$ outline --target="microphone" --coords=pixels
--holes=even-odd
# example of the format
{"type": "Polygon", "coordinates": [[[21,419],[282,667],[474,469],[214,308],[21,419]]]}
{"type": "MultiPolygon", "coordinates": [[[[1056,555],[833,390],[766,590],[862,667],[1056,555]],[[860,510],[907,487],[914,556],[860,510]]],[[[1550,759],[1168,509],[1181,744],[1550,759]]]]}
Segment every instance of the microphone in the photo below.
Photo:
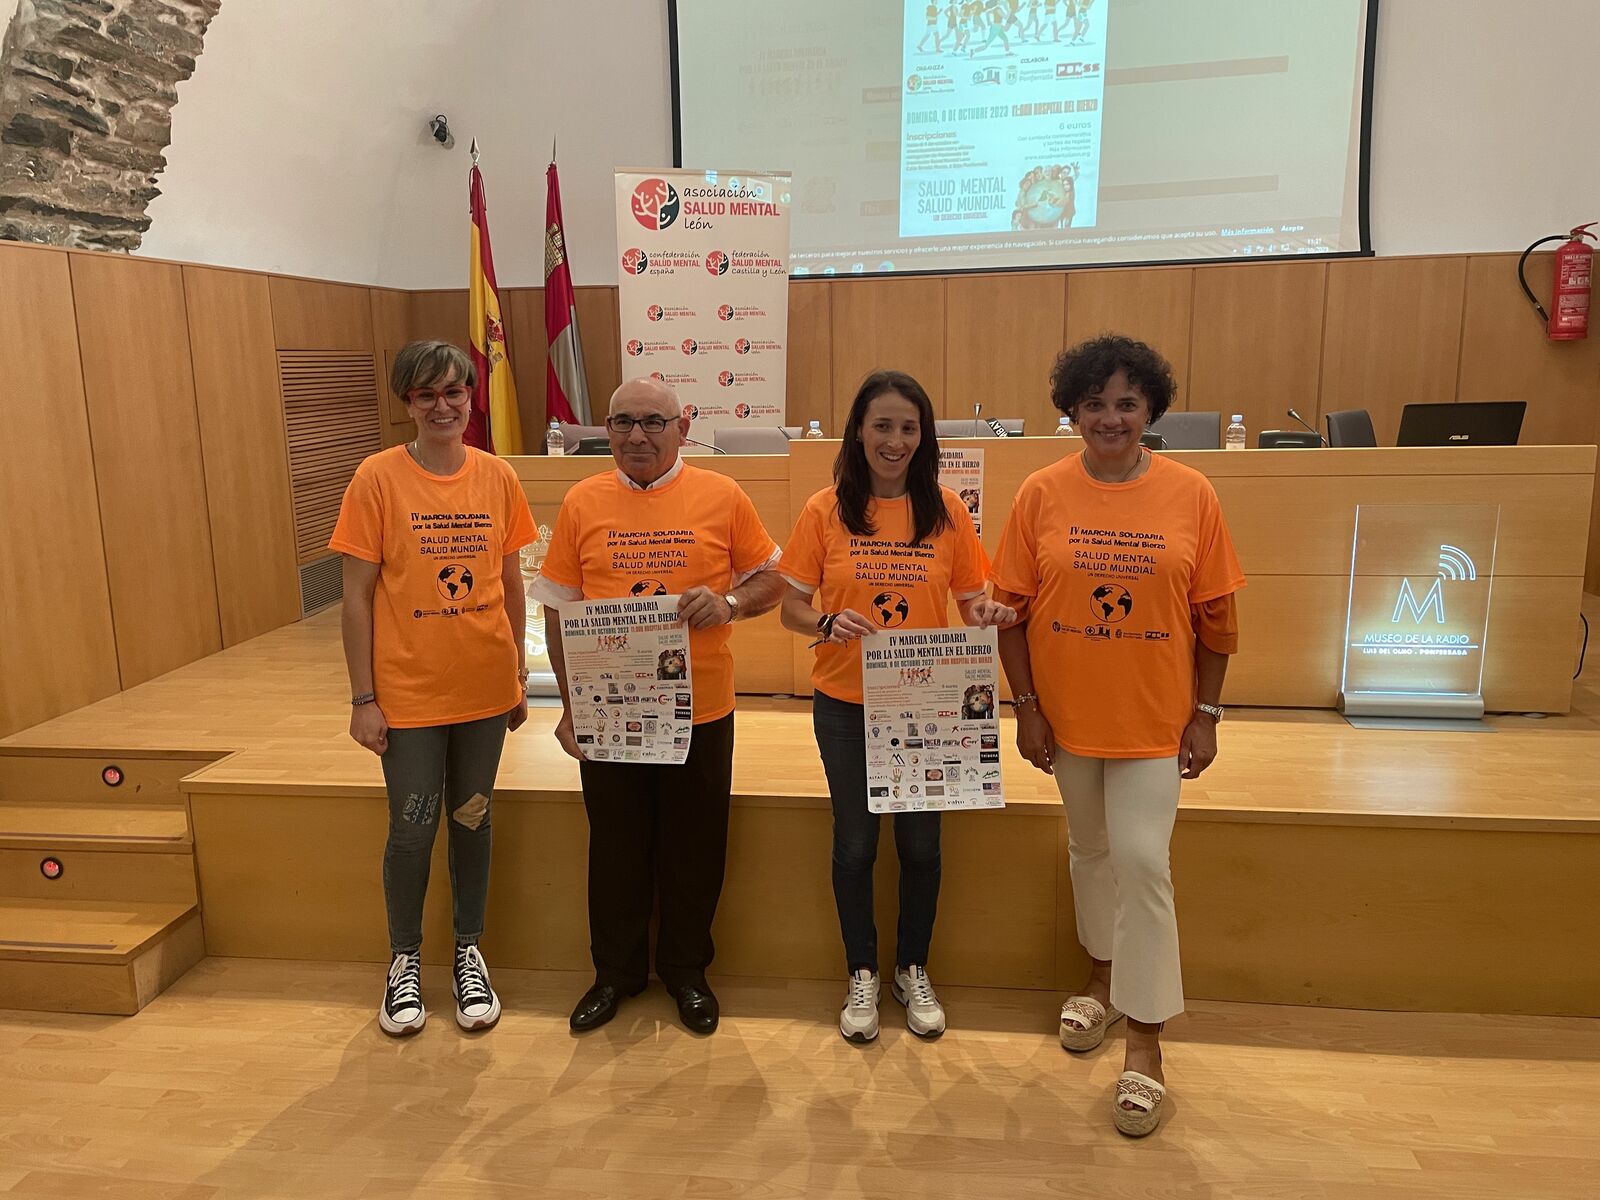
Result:
{"type": "Polygon", "coordinates": [[[687,443],[696,445],[710,450],[716,454],[728,455],[726,450],[713,444],[704,442],[685,436],[682,440],[687,443]]]}
{"type": "Polygon", "coordinates": [[[1289,416],[1310,432],[1319,438],[1319,445],[1324,446],[1328,445],[1327,439],[1313,426],[1304,420],[1297,412],[1294,408],[1290,407],[1286,411],[1289,416]]]}

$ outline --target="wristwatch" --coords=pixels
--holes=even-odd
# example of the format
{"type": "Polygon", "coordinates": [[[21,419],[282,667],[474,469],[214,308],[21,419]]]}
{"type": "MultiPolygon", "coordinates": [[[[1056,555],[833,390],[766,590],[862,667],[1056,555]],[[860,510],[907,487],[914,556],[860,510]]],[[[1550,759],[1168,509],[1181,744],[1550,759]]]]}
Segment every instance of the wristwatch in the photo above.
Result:
{"type": "Polygon", "coordinates": [[[739,613],[739,599],[732,591],[723,595],[723,599],[730,609],[730,621],[737,620],[739,613]]]}
{"type": "Polygon", "coordinates": [[[1221,722],[1224,716],[1224,709],[1222,706],[1203,703],[1198,703],[1195,705],[1196,711],[1209,715],[1217,722],[1221,722]]]}

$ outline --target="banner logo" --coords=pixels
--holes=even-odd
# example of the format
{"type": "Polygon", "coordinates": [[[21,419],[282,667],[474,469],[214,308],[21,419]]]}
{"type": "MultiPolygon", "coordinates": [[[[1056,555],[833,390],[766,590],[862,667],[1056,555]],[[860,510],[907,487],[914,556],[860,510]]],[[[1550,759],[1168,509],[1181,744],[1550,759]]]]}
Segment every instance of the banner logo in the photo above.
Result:
{"type": "Polygon", "coordinates": [[[752,411],[751,406],[747,403],[741,403],[735,406],[734,415],[740,419],[748,419],[752,411]]]}
{"type": "Polygon", "coordinates": [[[660,304],[651,304],[646,310],[646,315],[647,319],[653,322],[658,322],[662,320],[664,316],[664,310],[660,304]]]}
{"type": "Polygon", "coordinates": [[[667,181],[657,178],[652,178],[643,181],[633,190],[631,212],[640,225],[651,231],[659,231],[670,227],[679,215],[680,203],[677,191],[667,181]]]}
{"type": "Polygon", "coordinates": [[[751,342],[745,338],[738,338],[734,344],[734,349],[736,353],[743,355],[749,353],[751,349],[751,342]]]}
{"type": "Polygon", "coordinates": [[[733,306],[728,304],[723,304],[717,308],[717,315],[720,320],[725,321],[731,321],[735,315],[735,311],[733,306]]]}
{"type": "Polygon", "coordinates": [[[682,352],[686,355],[694,355],[698,350],[698,344],[694,338],[685,338],[681,344],[682,352]]]}
{"type": "Polygon", "coordinates": [[[717,378],[720,386],[727,387],[732,386],[735,378],[733,372],[725,370],[719,373],[717,378]]]}
{"type": "Polygon", "coordinates": [[[621,261],[622,268],[630,275],[643,275],[649,267],[649,259],[644,250],[634,247],[624,252],[621,261]]]}
{"type": "Polygon", "coordinates": [[[705,269],[714,276],[721,276],[727,274],[730,266],[729,256],[723,250],[713,250],[705,257],[705,269]]]}
{"type": "Polygon", "coordinates": [[[644,348],[643,342],[637,339],[633,339],[626,343],[626,348],[628,355],[636,357],[642,355],[644,348]]]}

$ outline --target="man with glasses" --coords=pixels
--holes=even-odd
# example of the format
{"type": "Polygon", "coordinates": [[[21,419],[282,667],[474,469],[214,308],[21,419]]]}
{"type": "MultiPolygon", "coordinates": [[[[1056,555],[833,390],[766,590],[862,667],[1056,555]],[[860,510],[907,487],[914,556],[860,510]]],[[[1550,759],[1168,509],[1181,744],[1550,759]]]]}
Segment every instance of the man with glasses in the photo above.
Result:
{"type": "Polygon", "coordinates": [[[606,427],[617,470],[580,481],[569,489],[556,520],[546,559],[529,593],[553,610],[573,601],[626,597],[644,582],[680,595],[678,610],[690,627],[694,726],[688,758],[681,766],[584,761],[575,737],[558,619],[546,622],[549,657],[562,694],[563,714],[554,734],[566,753],[579,760],[590,833],[588,901],[595,981],[569,1017],[573,1030],[595,1029],[612,1019],[623,999],[644,990],[650,971],[649,920],[659,890],[656,973],[673,996],[686,1028],[706,1034],[716,1030],[720,1008],[704,977],[714,953],[711,928],[724,876],[734,728],[730,624],[775,608],[786,585],[774,569],[780,553],[748,498],[732,478],[688,465],[678,453],[691,424],[672,387],[650,378],[626,382],[612,395],[606,427]]]}

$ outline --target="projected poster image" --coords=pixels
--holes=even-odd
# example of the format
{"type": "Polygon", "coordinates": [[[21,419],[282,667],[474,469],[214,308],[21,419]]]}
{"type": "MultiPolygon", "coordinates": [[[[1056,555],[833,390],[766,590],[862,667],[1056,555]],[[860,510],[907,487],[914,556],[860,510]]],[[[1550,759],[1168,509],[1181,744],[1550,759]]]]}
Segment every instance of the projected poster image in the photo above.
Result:
{"type": "Polygon", "coordinates": [[[1104,91],[1107,12],[1113,0],[1071,0],[1061,5],[1005,0],[939,6],[904,0],[906,40],[903,67],[899,233],[900,238],[954,238],[1012,232],[1033,234],[1096,225],[1104,91]],[[1075,50],[1066,56],[1057,49],[1063,34],[1075,50]],[[926,32],[913,44],[912,35],[920,24],[926,32]]]}
{"type": "Polygon", "coordinates": [[[793,275],[912,272],[1361,252],[1368,244],[1362,221],[1362,129],[1373,0],[950,0],[794,0],[753,13],[749,0],[677,0],[675,7],[680,156],[691,167],[724,161],[769,162],[792,173],[795,197],[790,264],[793,275]]]}

